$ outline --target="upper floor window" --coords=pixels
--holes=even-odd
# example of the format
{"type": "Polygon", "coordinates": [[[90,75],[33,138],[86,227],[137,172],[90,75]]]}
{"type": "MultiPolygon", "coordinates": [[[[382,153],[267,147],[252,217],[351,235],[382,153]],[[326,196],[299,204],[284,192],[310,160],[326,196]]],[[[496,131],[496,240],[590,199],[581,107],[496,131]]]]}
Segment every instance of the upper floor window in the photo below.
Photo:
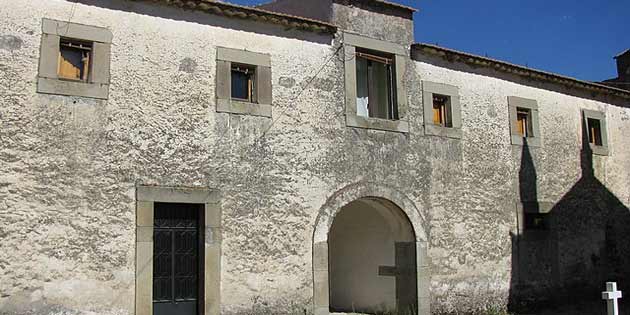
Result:
{"type": "Polygon", "coordinates": [[[511,141],[513,145],[524,145],[526,142],[528,146],[536,147],[541,145],[541,136],[539,124],[538,105],[536,100],[529,99],[513,96],[508,96],[511,141]]]}
{"type": "Polygon", "coordinates": [[[609,155],[609,148],[606,125],[605,113],[597,111],[583,110],[583,121],[584,127],[582,130],[586,133],[584,136],[588,142],[593,154],[602,155],[609,155]]]}
{"type": "Polygon", "coordinates": [[[61,39],[58,67],[58,74],[60,79],[73,80],[87,82],[91,64],[92,44],[88,42],[83,42],[64,39],[61,39]]]}
{"type": "Polygon", "coordinates": [[[42,31],[43,29],[37,86],[37,92],[41,93],[88,97],[103,99],[108,99],[110,78],[110,57],[112,34],[109,30],[104,28],[47,19],[43,19],[42,31]]]}
{"type": "Polygon", "coordinates": [[[433,95],[433,124],[444,127],[451,127],[452,125],[449,118],[450,114],[448,109],[449,97],[444,95],[433,95]]]}
{"type": "Polygon", "coordinates": [[[531,110],[526,108],[517,108],[517,132],[520,136],[525,138],[533,136],[531,120],[531,110]]]}
{"type": "Polygon", "coordinates": [[[365,117],[370,117],[394,120],[398,119],[396,99],[396,83],[394,80],[394,61],[391,55],[378,55],[374,53],[356,51],[357,101],[357,115],[365,117]]]}
{"type": "Polygon", "coordinates": [[[217,62],[216,95],[217,101],[216,108],[217,112],[225,112],[235,114],[242,114],[267,117],[272,117],[272,92],[271,59],[270,55],[248,51],[219,47],[217,49],[217,62]]]}
{"type": "Polygon", "coordinates": [[[408,132],[409,125],[406,119],[407,107],[407,97],[403,81],[405,70],[405,63],[409,54],[406,48],[401,45],[387,42],[354,34],[344,33],[344,40],[343,44],[345,72],[346,118],[347,126],[353,127],[401,132],[408,132]]]}
{"type": "Polygon", "coordinates": [[[601,125],[599,120],[598,119],[588,118],[587,121],[589,137],[589,143],[596,146],[601,146],[603,145],[602,138],[601,125]]]}
{"type": "Polygon", "coordinates": [[[459,99],[459,91],[458,87],[441,83],[427,81],[423,81],[422,86],[425,127],[425,134],[430,135],[441,136],[451,138],[462,138],[462,133],[461,111],[459,99]]]}
{"type": "Polygon", "coordinates": [[[231,73],[231,95],[232,99],[237,100],[254,103],[256,102],[256,92],[255,77],[256,71],[254,66],[243,65],[237,64],[232,64],[231,73]]]}

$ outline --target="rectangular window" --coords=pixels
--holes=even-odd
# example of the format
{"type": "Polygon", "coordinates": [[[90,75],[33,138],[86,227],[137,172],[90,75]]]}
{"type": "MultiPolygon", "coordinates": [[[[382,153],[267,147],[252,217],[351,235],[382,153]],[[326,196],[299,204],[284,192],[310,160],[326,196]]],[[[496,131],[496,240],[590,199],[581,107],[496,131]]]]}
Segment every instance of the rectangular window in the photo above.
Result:
{"type": "Polygon", "coordinates": [[[256,102],[256,97],[255,66],[244,65],[238,64],[233,63],[231,67],[231,95],[232,99],[254,103],[256,102]]]}
{"type": "Polygon", "coordinates": [[[58,67],[58,74],[59,78],[63,79],[87,82],[89,77],[92,49],[92,44],[84,42],[67,40],[68,39],[61,39],[60,44],[58,67]]]}
{"type": "Polygon", "coordinates": [[[548,214],[544,213],[524,213],[524,230],[549,230],[549,222],[548,214]]]}
{"type": "Polygon", "coordinates": [[[433,94],[433,124],[438,125],[444,127],[452,127],[450,116],[450,97],[445,95],[433,94]]]}
{"type": "Polygon", "coordinates": [[[357,115],[367,117],[395,120],[398,120],[398,110],[396,104],[395,94],[396,88],[394,70],[394,64],[392,56],[381,56],[374,54],[362,52],[356,52],[356,59],[357,95],[357,115]]]}
{"type": "Polygon", "coordinates": [[[587,120],[588,124],[589,142],[594,145],[598,146],[602,146],[603,145],[601,128],[600,122],[598,119],[588,118],[587,120]]]}
{"type": "Polygon", "coordinates": [[[517,123],[516,127],[518,134],[525,138],[526,137],[531,137],[532,135],[531,112],[529,109],[517,108],[517,123]]]}

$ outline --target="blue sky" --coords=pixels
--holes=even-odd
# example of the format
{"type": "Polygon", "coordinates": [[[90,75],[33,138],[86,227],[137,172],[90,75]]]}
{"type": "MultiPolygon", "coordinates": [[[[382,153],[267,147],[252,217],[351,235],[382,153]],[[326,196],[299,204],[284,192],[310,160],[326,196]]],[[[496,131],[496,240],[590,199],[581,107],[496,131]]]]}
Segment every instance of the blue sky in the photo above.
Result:
{"type": "MultiPolygon", "coordinates": [[[[414,7],[421,10],[414,16],[416,41],[435,44],[446,47],[493,58],[590,81],[598,81],[616,77],[616,66],[612,56],[630,47],[630,0],[456,0],[452,1],[436,0],[395,0],[395,2],[414,7]]],[[[229,2],[246,5],[268,2],[270,0],[229,0],[229,2]]]]}

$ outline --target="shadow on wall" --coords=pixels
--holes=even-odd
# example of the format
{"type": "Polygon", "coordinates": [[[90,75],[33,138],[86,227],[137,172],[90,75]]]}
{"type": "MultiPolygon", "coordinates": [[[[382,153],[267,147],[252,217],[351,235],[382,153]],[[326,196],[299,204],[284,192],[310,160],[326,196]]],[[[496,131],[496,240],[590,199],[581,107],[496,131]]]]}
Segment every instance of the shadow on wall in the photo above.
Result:
{"type": "Polygon", "coordinates": [[[96,0],[76,0],[76,2],[86,5],[104,8],[112,10],[128,12],[162,18],[172,20],[183,21],[205,25],[231,29],[235,30],[281,37],[297,39],[317,43],[330,45],[332,41],[332,35],[289,29],[283,26],[260,22],[252,20],[240,18],[232,18],[186,9],[169,6],[157,3],[143,3],[139,1],[112,0],[108,1],[96,0]]]}
{"type": "MultiPolygon", "coordinates": [[[[536,182],[536,172],[529,146],[525,143],[522,149],[521,166],[519,174],[520,194],[522,208],[519,212],[518,235],[512,235],[512,274],[508,305],[509,310],[517,313],[537,311],[544,309],[573,307],[577,304],[594,305],[596,314],[606,314],[605,304],[601,299],[601,293],[605,288],[605,281],[616,281],[620,290],[630,288],[630,210],[595,177],[593,167],[593,155],[587,136],[586,127],[582,126],[581,177],[556,205],[548,205],[538,201],[536,182]]],[[[626,302],[621,298],[619,307],[623,314],[630,314],[630,301],[626,302]]]]}

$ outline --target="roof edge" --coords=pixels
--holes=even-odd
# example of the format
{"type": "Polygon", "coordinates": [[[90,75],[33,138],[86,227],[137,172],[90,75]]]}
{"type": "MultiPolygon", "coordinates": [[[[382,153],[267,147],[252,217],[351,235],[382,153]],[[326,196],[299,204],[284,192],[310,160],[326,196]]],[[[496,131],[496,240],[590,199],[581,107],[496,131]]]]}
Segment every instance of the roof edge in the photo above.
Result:
{"type": "Polygon", "coordinates": [[[630,49],[627,49],[623,51],[615,56],[614,55],[614,59],[617,59],[622,56],[628,53],[630,53],[630,49]]]}
{"type": "Polygon", "coordinates": [[[600,92],[614,95],[626,99],[630,100],[630,91],[608,86],[603,84],[587,81],[540,70],[530,68],[490,58],[476,55],[425,43],[416,43],[412,45],[412,59],[414,50],[447,59],[450,61],[460,62],[479,67],[480,66],[493,69],[497,71],[514,74],[552,83],[573,87],[584,89],[595,92],[600,92]]]}
{"type": "Polygon", "coordinates": [[[308,18],[270,11],[254,7],[250,7],[210,0],[133,0],[136,1],[161,3],[165,5],[203,12],[233,18],[248,19],[268,23],[280,25],[291,29],[295,29],[312,32],[334,34],[337,32],[337,26],[329,23],[308,18]]]}

